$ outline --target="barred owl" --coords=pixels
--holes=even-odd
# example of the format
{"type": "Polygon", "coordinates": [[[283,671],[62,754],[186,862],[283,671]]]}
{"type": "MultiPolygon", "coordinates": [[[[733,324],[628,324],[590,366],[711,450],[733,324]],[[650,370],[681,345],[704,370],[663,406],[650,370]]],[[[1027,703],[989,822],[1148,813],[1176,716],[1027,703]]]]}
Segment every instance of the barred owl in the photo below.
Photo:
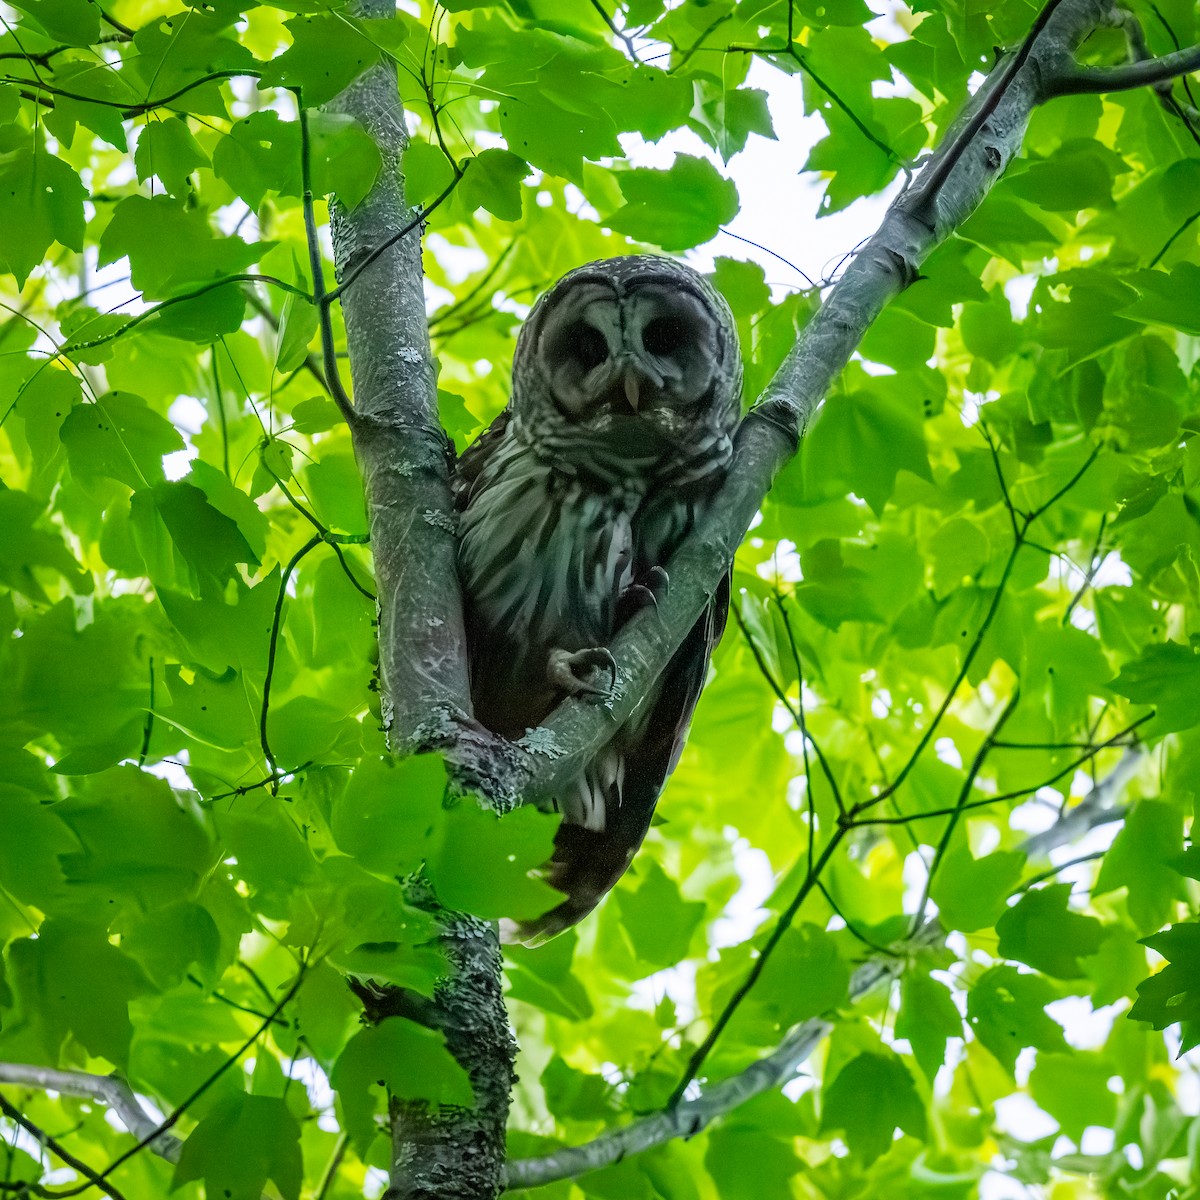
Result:
{"type": "MultiPolygon", "coordinates": [[[[607,696],[617,672],[607,645],[620,624],[670,585],[662,568],[724,479],[739,411],[741,364],[734,321],[723,300],[701,276],[679,262],[654,256],[628,256],[593,263],[570,272],[538,301],[517,339],[510,404],[459,460],[453,481],[461,519],[459,562],[466,600],[472,694],[477,719],[497,734],[516,739],[541,722],[565,695],[607,696]]],[[[582,919],[618,880],[647,833],[659,793],[678,758],[713,648],[724,628],[730,595],[727,577],[657,683],[613,737],[555,802],[564,817],[544,877],[565,895],[562,903],[537,920],[506,931],[506,937],[535,945],[582,919]]]]}

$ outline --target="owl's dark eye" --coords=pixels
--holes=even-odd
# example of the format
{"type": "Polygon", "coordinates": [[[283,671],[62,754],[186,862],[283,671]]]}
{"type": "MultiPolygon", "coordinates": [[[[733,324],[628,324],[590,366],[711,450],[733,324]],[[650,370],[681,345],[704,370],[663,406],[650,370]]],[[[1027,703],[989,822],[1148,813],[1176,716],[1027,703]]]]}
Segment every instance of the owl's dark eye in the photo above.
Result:
{"type": "Polygon", "coordinates": [[[661,357],[668,356],[682,349],[689,342],[687,326],[677,318],[660,317],[652,320],[646,325],[642,333],[643,348],[650,354],[661,357]]]}
{"type": "Polygon", "coordinates": [[[586,371],[590,371],[607,360],[609,356],[609,350],[606,340],[601,332],[593,326],[582,322],[578,322],[564,331],[563,339],[564,345],[570,347],[571,353],[586,371]]]}

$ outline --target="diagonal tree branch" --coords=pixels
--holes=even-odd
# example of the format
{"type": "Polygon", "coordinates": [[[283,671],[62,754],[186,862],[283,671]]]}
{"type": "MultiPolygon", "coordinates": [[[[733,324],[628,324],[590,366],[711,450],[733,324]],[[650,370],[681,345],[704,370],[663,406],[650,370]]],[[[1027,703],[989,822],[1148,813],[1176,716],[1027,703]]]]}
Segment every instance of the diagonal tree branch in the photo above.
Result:
{"type": "Polygon", "coordinates": [[[1125,785],[1138,770],[1144,755],[1140,746],[1132,746],[1127,749],[1115,768],[1089,792],[1079,804],[1064,813],[1045,831],[1030,836],[1020,847],[1030,858],[1043,857],[1059,846],[1077,841],[1092,829],[1124,819],[1126,808],[1118,802],[1125,785]]]}
{"type": "MultiPolygon", "coordinates": [[[[735,1076],[708,1087],[699,1096],[605,1134],[581,1146],[564,1149],[542,1157],[509,1162],[504,1180],[507,1189],[528,1188],[568,1178],[618,1162],[627,1156],[674,1139],[693,1137],[713,1121],[763,1092],[784,1085],[832,1030],[832,1022],[816,1017],[794,1027],[776,1049],[735,1076]]],[[[936,922],[929,922],[915,937],[898,948],[895,955],[870,960],[858,968],[850,981],[849,998],[855,1001],[900,976],[908,960],[904,955],[937,942],[942,936],[936,922]]]]}

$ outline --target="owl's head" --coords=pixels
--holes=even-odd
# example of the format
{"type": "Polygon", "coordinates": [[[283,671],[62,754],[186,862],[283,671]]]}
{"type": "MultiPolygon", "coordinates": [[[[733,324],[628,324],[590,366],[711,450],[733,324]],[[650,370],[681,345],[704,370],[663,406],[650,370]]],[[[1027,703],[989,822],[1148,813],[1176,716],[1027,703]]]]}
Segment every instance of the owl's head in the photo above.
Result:
{"type": "Polygon", "coordinates": [[[547,400],[564,419],[595,425],[639,419],[667,432],[686,427],[702,414],[726,426],[737,420],[741,378],[741,363],[735,323],[726,302],[702,276],[679,261],[644,254],[597,261],[571,271],[539,300],[521,332],[515,361],[514,406],[523,416],[540,415],[547,400]]]}

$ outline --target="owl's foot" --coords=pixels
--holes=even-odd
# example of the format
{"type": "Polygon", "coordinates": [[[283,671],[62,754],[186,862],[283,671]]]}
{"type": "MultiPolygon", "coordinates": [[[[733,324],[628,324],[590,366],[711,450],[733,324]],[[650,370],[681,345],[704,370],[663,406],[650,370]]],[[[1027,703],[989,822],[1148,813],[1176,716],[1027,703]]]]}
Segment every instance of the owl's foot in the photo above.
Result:
{"type": "Polygon", "coordinates": [[[606,699],[611,696],[616,686],[617,670],[616,661],[610,651],[602,647],[594,647],[572,652],[557,648],[550,652],[547,664],[547,677],[553,686],[569,695],[583,695],[606,699]]]}
{"type": "Polygon", "coordinates": [[[667,595],[669,590],[669,578],[667,573],[662,567],[654,566],[635,582],[629,585],[620,596],[617,609],[617,626],[623,624],[638,612],[647,607],[657,608],[659,600],[667,595]]]}

